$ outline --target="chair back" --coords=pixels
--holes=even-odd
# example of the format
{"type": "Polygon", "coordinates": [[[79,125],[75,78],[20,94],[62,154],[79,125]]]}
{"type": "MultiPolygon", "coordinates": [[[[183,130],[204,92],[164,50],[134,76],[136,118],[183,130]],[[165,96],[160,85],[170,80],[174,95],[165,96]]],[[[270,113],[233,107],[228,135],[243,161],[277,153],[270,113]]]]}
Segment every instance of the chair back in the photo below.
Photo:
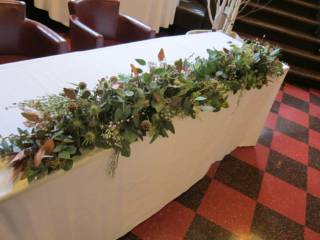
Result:
{"type": "Polygon", "coordinates": [[[119,0],[70,0],[68,1],[70,15],[75,15],[78,17],[79,21],[93,30],[100,34],[106,39],[115,39],[116,33],[118,18],[120,2],[119,0]]]}
{"type": "Polygon", "coordinates": [[[7,1],[0,0],[0,55],[13,55],[19,53],[19,45],[20,31],[26,16],[26,8],[24,2],[14,1],[7,0],[7,1]]]}

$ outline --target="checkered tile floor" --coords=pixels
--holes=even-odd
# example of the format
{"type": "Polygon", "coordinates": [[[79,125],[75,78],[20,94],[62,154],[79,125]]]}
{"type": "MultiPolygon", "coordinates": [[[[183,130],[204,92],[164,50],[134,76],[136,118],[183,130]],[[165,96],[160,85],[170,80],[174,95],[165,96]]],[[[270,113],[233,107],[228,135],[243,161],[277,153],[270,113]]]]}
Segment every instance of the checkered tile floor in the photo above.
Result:
{"type": "Polygon", "coordinates": [[[320,91],[312,89],[303,89],[285,83],[281,88],[273,105],[256,147],[237,148],[220,162],[213,164],[206,175],[186,192],[167,205],[157,213],[139,225],[119,240],[176,240],[180,239],[189,240],[211,240],[238,239],[261,240],[271,239],[278,240],[297,240],[301,239],[310,240],[320,240],[320,91]]]}

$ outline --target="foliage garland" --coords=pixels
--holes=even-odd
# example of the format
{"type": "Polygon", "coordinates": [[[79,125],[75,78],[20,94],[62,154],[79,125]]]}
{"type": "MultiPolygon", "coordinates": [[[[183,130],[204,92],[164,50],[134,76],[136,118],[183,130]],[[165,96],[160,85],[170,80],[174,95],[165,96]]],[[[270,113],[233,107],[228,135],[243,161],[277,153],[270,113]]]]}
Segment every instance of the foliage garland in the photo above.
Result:
{"type": "MultiPolygon", "coordinates": [[[[0,153],[14,168],[10,181],[14,179],[19,173],[23,172],[21,179],[27,178],[30,183],[60,169],[67,171],[73,167],[73,156],[81,155],[80,149],[92,149],[99,147],[106,149],[115,149],[109,160],[107,175],[111,179],[115,177],[119,155],[130,157],[130,144],[141,139],[148,134],[151,138],[150,144],[160,136],[164,138],[168,137],[167,131],[175,132],[171,119],[176,116],[182,118],[189,117],[196,118],[199,110],[217,112],[230,106],[227,100],[229,92],[240,92],[239,102],[245,90],[253,88],[260,89],[269,82],[267,76],[276,77],[283,74],[283,65],[278,59],[280,52],[279,48],[271,48],[268,43],[262,45],[255,41],[250,43],[244,42],[241,48],[229,42],[231,49],[215,50],[207,50],[209,55],[208,59],[197,57],[194,63],[179,59],[172,64],[166,63],[163,49],[158,53],[159,63],[149,62],[149,71],[144,73],[138,68],[131,64],[131,74],[102,78],[94,89],[90,91],[86,87],[86,83],[81,82],[73,88],[66,88],[58,95],[49,95],[36,99],[13,104],[23,110],[22,116],[28,120],[23,124],[32,130],[30,134],[27,130],[18,129],[19,135],[11,134],[7,137],[1,138],[0,153]]],[[[146,65],[145,61],[141,59],[135,59],[141,65],[146,65]]]]}

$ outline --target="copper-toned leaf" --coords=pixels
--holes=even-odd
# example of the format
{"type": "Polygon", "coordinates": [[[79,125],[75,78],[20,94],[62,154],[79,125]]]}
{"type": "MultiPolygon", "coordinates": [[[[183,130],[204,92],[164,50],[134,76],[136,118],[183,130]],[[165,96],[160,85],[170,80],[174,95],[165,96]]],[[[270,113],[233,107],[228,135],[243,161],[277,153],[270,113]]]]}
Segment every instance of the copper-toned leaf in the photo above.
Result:
{"type": "Polygon", "coordinates": [[[26,167],[26,168],[21,177],[20,180],[23,180],[27,178],[29,176],[25,173],[29,170],[30,170],[30,167],[26,167]]]}
{"type": "Polygon", "coordinates": [[[28,120],[34,122],[39,122],[40,120],[39,116],[37,115],[27,113],[23,112],[20,114],[28,120]]]}
{"type": "Polygon", "coordinates": [[[21,152],[20,152],[16,155],[11,158],[8,162],[8,164],[16,161],[22,158],[23,158],[24,154],[24,150],[21,152]]]}
{"type": "Polygon", "coordinates": [[[11,156],[16,155],[20,152],[11,152],[9,153],[1,154],[1,156],[11,156]]]}
{"type": "Polygon", "coordinates": [[[21,171],[23,166],[22,162],[21,164],[20,164],[16,166],[11,174],[9,181],[9,183],[13,181],[21,171]]]}
{"type": "Polygon", "coordinates": [[[164,57],[165,59],[164,51],[161,47],[160,53],[159,51],[158,57],[160,61],[163,61],[164,57]]]}
{"type": "Polygon", "coordinates": [[[88,99],[91,94],[90,91],[86,91],[82,94],[81,98],[84,99],[88,99]]]}
{"type": "Polygon", "coordinates": [[[41,122],[37,125],[36,129],[40,129],[41,127],[45,125],[45,122],[43,121],[41,122]]]}
{"type": "Polygon", "coordinates": [[[32,143],[25,143],[23,145],[22,143],[19,147],[20,149],[24,149],[27,148],[34,146],[33,145],[32,143]]]}
{"type": "Polygon", "coordinates": [[[103,93],[103,90],[99,89],[98,91],[97,89],[95,93],[99,95],[103,93]]]}
{"type": "Polygon", "coordinates": [[[64,91],[66,96],[71,99],[76,99],[76,95],[75,95],[74,91],[73,91],[69,89],[65,88],[63,89],[64,91]]]}
{"type": "Polygon", "coordinates": [[[31,122],[25,121],[27,122],[23,122],[24,125],[29,128],[37,126],[36,125],[36,124],[31,122]]]}
{"type": "Polygon", "coordinates": [[[182,98],[177,96],[174,96],[170,98],[171,100],[170,104],[168,105],[173,106],[174,106],[178,104],[178,103],[182,101],[182,98]]]}
{"type": "Polygon", "coordinates": [[[37,115],[37,113],[29,109],[25,108],[22,110],[26,113],[33,115],[37,115]]]}
{"type": "Polygon", "coordinates": [[[179,74],[181,73],[182,69],[182,64],[183,64],[181,59],[180,59],[177,64],[176,67],[179,74]]]}
{"type": "Polygon", "coordinates": [[[134,72],[135,76],[139,76],[137,75],[139,74],[137,70],[133,64],[130,64],[131,67],[133,72],[134,72]]]}
{"type": "Polygon", "coordinates": [[[42,147],[45,151],[45,155],[49,155],[53,150],[55,147],[54,141],[55,140],[51,139],[47,141],[46,141],[42,147]]]}
{"type": "Polygon", "coordinates": [[[160,95],[158,93],[154,92],[153,94],[155,99],[156,99],[157,102],[160,102],[161,100],[160,95]]]}
{"type": "Polygon", "coordinates": [[[41,157],[47,154],[46,153],[44,149],[42,148],[40,148],[36,153],[34,156],[34,163],[37,168],[40,164],[43,158],[41,157]]]}
{"type": "Polygon", "coordinates": [[[64,118],[61,118],[59,122],[62,123],[64,122],[64,118]]]}
{"type": "Polygon", "coordinates": [[[225,48],[223,48],[223,51],[228,54],[229,52],[229,50],[225,48]]]}
{"type": "Polygon", "coordinates": [[[183,69],[186,73],[188,70],[188,62],[186,58],[183,64],[182,71],[183,69]]]}

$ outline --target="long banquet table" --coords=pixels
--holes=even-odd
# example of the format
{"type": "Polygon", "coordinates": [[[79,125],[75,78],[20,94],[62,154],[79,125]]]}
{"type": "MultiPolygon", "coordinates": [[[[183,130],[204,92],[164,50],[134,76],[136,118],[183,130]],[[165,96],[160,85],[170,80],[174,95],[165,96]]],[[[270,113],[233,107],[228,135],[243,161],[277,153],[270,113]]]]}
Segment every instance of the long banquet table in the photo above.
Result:
{"type": "MultiPolygon", "coordinates": [[[[113,181],[106,180],[106,168],[110,152],[100,149],[83,152],[82,157],[76,157],[73,169],[68,172],[60,171],[29,186],[26,181],[16,181],[13,185],[6,185],[11,171],[4,162],[0,167],[0,239],[39,239],[43,240],[64,239],[117,239],[159,210],[194,184],[205,175],[211,164],[221,159],[238,146],[255,146],[276,95],[289,68],[285,65],[285,74],[263,89],[248,91],[243,98],[239,107],[235,109],[239,95],[229,95],[230,108],[217,113],[205,112],[200,113],[201,120],[189,120],[174,119],[176,134],[169,134],[169,139],[158,139],[150,145],[148,137],[142,142],[137,142],[132,145],[130,158],[120,157],[117,175],[113,181]]],[[[61,91],[63,87],[69,87],[68,82],[77,83],[81,81],[87,82],[89,88],[93,88],[97,80],[104,76],[130,72],[130,64],[139,65],[134,62],[136,58],[157,62],[158,51],[163,47],[167,62],[171,63],[178,58],[186,59],[194,52],[193,60],[195,56],[207,57],[206,49],[214,47],[219,50],[228,46],[227,42],[234,39],[220,32],[181,36],[160,38],[88,51],[72,53],[8,64],[0,65],[1,87],[0,114],[1,118],[0,133],[4,136],[16,131],[16,127],[23,127],[19,109],[3,110],[8,106],[15,102],[61,91]]]]}
{"type": "MultiPolygon", "coordinates": [[[[136,19],[142,22],[155,29],[158,34],[160,27],[167,28],[174,22],[174,19],[176,8],[180,0],[120,0],[120,12],[136,19]]],[[[35,7],[48,11],[50,18],[63,24],[69,27],[69,21],[68,0],[34,0],[35,7]]]]}

